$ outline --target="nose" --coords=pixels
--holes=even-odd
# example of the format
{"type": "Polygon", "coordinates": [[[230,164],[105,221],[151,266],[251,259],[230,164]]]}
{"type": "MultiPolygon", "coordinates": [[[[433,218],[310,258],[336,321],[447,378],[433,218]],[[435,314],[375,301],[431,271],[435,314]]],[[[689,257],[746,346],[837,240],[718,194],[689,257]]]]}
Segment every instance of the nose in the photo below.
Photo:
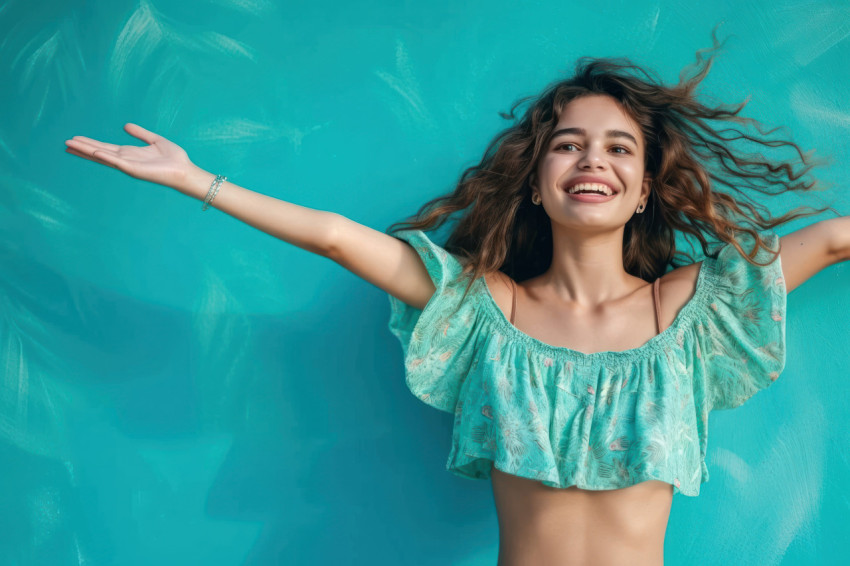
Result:
{"type": "Polygon", "coordinates": [[[600,150],[593,148],[588,148],[584,153],[578,164],[579,168],[586,170],[603,169],[606,167],[607,163],[604,158],[603,154],[600,150]]]}

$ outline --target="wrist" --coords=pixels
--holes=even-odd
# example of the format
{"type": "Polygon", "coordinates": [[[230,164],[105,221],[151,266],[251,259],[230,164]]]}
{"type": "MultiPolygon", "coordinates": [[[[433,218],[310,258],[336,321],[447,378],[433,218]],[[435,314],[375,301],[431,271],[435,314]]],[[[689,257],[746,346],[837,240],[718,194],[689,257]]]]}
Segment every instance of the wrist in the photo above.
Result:
{"type": "Polygon", "coordinates": [[[184,171],[182,177],[178,182],[174,188],[181,192],[199,200],[203,200],[216,176],[196,166],[192,165],[191,167],[184,171]]]}

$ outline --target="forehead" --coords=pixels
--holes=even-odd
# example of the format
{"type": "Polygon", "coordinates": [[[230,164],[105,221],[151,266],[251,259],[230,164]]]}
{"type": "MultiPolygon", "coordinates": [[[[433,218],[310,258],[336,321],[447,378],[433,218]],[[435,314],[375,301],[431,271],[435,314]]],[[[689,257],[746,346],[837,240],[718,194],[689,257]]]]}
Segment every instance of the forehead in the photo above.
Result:
{"type": "Polygon", "coordinates": [[[621,130],[631,133],[641,144],[643,143],[642,134],[639,127],[614,98],[604,95],[586,95],[573,100],[567,104],[560,114],[556,129],[569,128],[580,128],[586,130],[588,134],[603,132],[611,130],[621,130]]]}

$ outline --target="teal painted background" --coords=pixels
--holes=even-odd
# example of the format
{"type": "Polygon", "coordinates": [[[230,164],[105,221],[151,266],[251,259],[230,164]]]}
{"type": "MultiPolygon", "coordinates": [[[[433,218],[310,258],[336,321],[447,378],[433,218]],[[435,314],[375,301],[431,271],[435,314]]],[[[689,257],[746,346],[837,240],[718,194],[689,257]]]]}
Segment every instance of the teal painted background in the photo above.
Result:
{"type": "MultiPolygon", "coordinates": [[[[570,70],[578,55],[628,55],[673,81],[722,20],[721,35],[732,35],[705,85],[705,92],[730,103],[751,96],[749,115],[787,128],[797,142],[834,158],[820,176],[835,186],[804,201],[788,198],[770,203],[774,213],[804,203],[829,203],[849,215],[850,5],[845,1],[655,2],[378,2],[286,3],[258,0],[64,2],[16,0],[0,6],[0,369],[0,565],[338,564],[495,565],[498,530],[489,483],[460,479],[443,470],[450,445],[451,416],[431,409],[405,390],[400,346],[387,329],[387,296],[330,261],[269,237],[170,189],[140,182],[65,153],[63,140],[77,134],[117,143],[137,143],[120,129],[130,120],[182,144],[196,164],[254,190],[309,207],[332,210],[380,230],[451,188],[462,170],[477,161],[491,137],[505,125],[497,113],[570,70]]],[[[676,497],[667,534],[666,564],[831,565],[845,561],[850,539],[850,434],[846,422],[850,409],[850,265],[831,266],[788,296],[788,367],[776,384],[734,411],[711,413],[708,460],[711,477],[698,499],[676,497]]],[[[814,220],[781,227],[783,234],[814,220]]]]}

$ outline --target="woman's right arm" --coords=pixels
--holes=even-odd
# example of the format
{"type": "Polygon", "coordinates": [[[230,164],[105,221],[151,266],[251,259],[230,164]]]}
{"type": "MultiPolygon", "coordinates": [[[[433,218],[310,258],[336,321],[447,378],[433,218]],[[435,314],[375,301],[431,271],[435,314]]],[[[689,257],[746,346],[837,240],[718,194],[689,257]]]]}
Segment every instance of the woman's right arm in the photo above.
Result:
{"type": "MultiPolygon", "coordinates": [[[[258,193],[226,181],[221,186],[211,206],[277,238],[311,252],[327,257],[405,303],[423,309],[436,289],[416,251],[406,242],[353,221],[336,213],[307,208],[258,193]]],[[[66,141],[68,153],[115,168],[135,178],[169,186],[202,202],[215,176],[192,164],[184,150],[172,142],[135,124],[126,124],[125,131],[151,145],[144,147],[114,145],[79,136],[66,141]]]]}
{"type": "MultiPolygon", "coordinates": [[[[225,181],[221,187],[211,206],[277,238],[309,251],[331,259],[353,273],[413,307],[423,308],[436,289],[419,255],[405,242],[356,222],[336,213],[307,208],[255,192],[225,181]]],[[[215,176],[197,167],[188,175],[184,191],[202,201],[215,176]]]]}

